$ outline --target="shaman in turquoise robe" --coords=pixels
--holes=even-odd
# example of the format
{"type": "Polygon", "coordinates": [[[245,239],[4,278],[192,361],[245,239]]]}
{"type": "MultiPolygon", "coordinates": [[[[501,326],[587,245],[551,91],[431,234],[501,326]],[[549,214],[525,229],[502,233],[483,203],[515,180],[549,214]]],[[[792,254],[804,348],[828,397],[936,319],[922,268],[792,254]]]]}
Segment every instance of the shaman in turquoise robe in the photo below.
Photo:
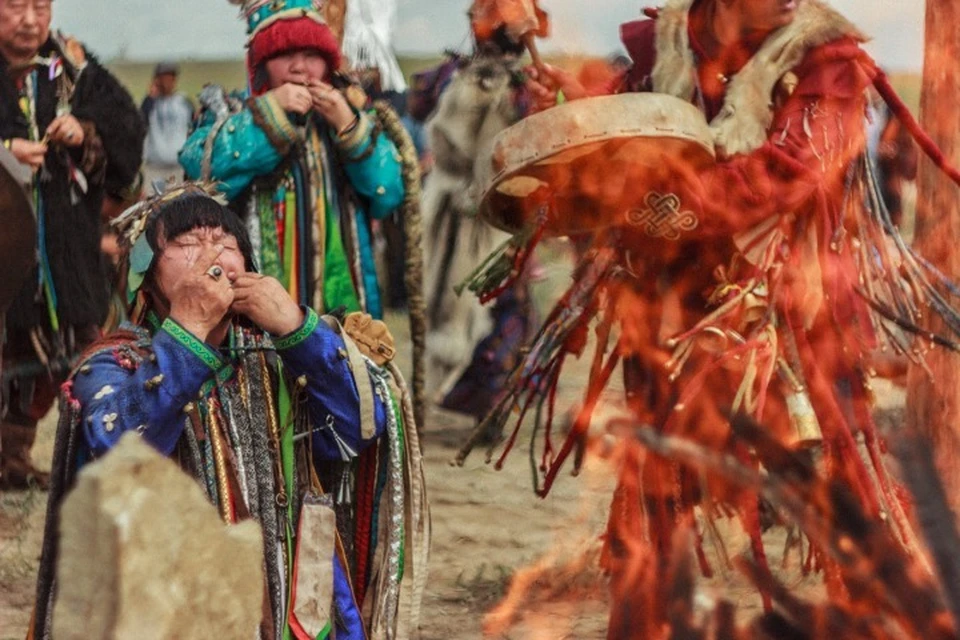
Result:
{"type": "Polygon", "coordinates": [[[392,142],[378,130],[369,115],[360,111],[357,127],[338,137],[318,115],[304,117],[284,112],[270,92],[258,97],[227,96],[218,88],[208,87],[200,97],[203,108],[196,128],[181,151],[180,160],[189,179],[208,178],[220,183],[234,210],[246,220],[261,272],[280,279],[298,302],[326,311],[344,307],[349,311],[363,310],[375,317],[382,317],[382,305],[376,276],[370,226],[371,220],[384,218],[399,206],[404,196],[400,155],[392,142]]]}

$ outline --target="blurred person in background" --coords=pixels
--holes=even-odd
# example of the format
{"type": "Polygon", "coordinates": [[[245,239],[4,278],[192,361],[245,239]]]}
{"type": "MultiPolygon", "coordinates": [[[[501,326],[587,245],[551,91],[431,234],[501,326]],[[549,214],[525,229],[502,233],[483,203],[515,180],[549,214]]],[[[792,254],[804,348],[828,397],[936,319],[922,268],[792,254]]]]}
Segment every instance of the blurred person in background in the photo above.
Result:
{"type": "Polygon", "coordinates": [[[888,114],[886,122],[880,132],[877,148],[877,163],[881,185],[881,192],[892,222],[900,227],[905,234],[912,239],[913,223],[913,212],[916,196],[916,182],[919,159],[919,148],[907,129],[897,117],[888,114]]]}
{"type": "Polygon", "coordinates": [[[155,68],[151,85],[148,93],[141,105],[141,111],[148,128],[144,154],[144,182],[149,194],[152,193],[152,187],[155,182],[165,183],[169,180],[176,182],[183,180],[183,172],[178,160],[178,153],[186,141],[191,128],[194,112],[193,104],[184,94],[177,92],[179,68],[175,63],[161,62],[155,68]]]}
{"type": "Polygon", "coordinates": [[[23,488],[32,483],[44,488],[48,475],[36,469],[30,455],[38,421],[49,411],[70,365],[83,348],[96,338],[107,313],[110,285],[100,248],[101,211],[105,193],[122,199],[137,187],[144,134],[143,124],[133,99],[114,77],[76,41],[51,32],[52,0],[0,0],[0,140],[19,162],[34,170],[31,192],[38,225],[37,244],[38,267],[30,274],[6,315],[3,346],[4,372],[0,388],[9,410],[0,427],[0,487],[23,488]]]}
{"type": "Polygon", "coordinates": [[[541,270],[532,263],[515,284],[501,293],[493,304],[484,306],[472,295],[455,295],[454,287],[469,277],[478,262],[493,251],[508,236],[476,215],[482,193],[482,163],[488,162],[495,137],[525,116],[529,102],[521,71],[523,48],[503,27],[484,32],[473,19],[475,50],[471,56],[450,56],[443,64],[414,77],[411,113],[432,112],[426,126],[433,167],[424,187],[424,210],[426,273],[425,284],[430,332],[428,336],[428,370],[435,401],[441,408],[481,420],[503,393],[508,378],[537,324],[530,286],[541,270]]]}

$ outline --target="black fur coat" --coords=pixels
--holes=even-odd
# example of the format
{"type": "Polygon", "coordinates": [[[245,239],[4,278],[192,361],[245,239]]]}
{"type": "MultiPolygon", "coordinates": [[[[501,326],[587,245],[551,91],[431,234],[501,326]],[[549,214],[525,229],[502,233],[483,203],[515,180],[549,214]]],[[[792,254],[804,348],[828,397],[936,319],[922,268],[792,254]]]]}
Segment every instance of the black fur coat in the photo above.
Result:
{"type": "MultiPolygon", "coordinates": [[[[42,170],[38,175],[44,214],[46,248],[58,301],[58,316],[62,327],[100,324],[106,316],[110,294],[110,287],[100,246],[102,202],[105,193],[120,193],[136,181],[141,162],[145,127],[131,96],[109,72],[90,56],[81,73],[62,54],[60,41],[52,38],[41,48],[40,55],[46,58],[55,53],[64,59],[64,72],[76,83],[70,101],[72,114],[81,122],[88,136],[80,149],[67,150],[57,145],[50,145],[42,170]],[[70,163],[86,169],[87,190],[84,194],[76,182],[70,179],[70,163]]],[[[14,335],[37,325],[51,331],[35,272],[26,282],[7,314],[7,328],[14,335]]],[[[17,85],[7,72],[7,63],[0,55],[0,139],[29,138],[29,122],[19,109],[17,85]]],[[[41,139],[57,112],[57,81],[50,79],[47,67],[41,65],[37,74],[36,120],[41,139]]]]}

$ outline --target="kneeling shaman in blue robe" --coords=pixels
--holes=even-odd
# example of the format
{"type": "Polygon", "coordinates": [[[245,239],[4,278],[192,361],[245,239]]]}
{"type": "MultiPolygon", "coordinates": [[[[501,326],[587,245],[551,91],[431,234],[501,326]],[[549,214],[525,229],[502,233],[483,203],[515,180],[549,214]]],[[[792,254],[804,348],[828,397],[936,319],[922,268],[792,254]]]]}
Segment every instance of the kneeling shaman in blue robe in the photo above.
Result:
{"type": "Polygon", "coordinates": [[[126,251],[131,323],[90,347],[64,388],[54,464],[51,503],[38,588],[38,638],[43,638],[53,596],[57,506],[83,464],[107,453],[126,432],[136,432],[198,480],[227,523],[254,518],[263,526],[268,613],[261,624],[261,638],[326,638],[402,637],[415,628],[429,535],[417,433],[402,380],[388,361],[393,341],[384,324],[357,314],[341,322],[297,305],[277,280],[252,272],[251,246],[241,222],[201,185],[189,184],[135,206],[115,221],[126,251]],[[357,602],[354,577],[335,530],[331,496],[324,495],[317,477],[326,460],[350,461],[379,438],[387,438],[379,495],[379,536],[368,554],[374,571],[363,586],[364,602],[357,602]],[[319,565],[305,544],[330,550],[319,565]]]}

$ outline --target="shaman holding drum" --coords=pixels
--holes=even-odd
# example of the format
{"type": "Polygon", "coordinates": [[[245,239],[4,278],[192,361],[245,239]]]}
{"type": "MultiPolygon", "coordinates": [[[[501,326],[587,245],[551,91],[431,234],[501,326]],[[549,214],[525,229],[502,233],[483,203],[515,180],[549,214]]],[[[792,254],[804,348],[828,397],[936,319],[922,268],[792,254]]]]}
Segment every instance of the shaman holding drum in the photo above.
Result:
{"type": "MultiPolygon", "coordinates": [[[[516,233],[513,245],[494,257],[469,286],[483,297],[517,274],[542,236],[590,236],[590,249],[511,380],[512,390],[481,425],[458,459],[491,432],[499,434],[514,410],[552,416],[556,384],[567,356],[580,357],[595,326],[597,340],[584,405],[562,447],[550,443],[551,424],[536,430],[537,490],[545,496],[571,453],[578,469],[588,448],[590,417],[615,368],[622,363],[627,404],[635,423],[776,472],[778,463],[747,447],[733,430],[731,416],[746,416],[763,426],[772,442],[797,452],[819,447],[827,476],[845,485],[871,516],[885,519],[903,545],[915,543],[895,486],[882,462],[882,445],[871,416],[871,354],[880,345],[909,356],[921,309],[931,308],[956,334],[960,316],[929,283],[946,281],[930,265],[912,257],[879,198],[872,168],[864,156],[866,91],[872,85],[907,119],[886,78],[859,46],[866,37],[822,0],[669,0],[663,8],[621,28],[623,41],[634,62],[611,96],[589,96],[568,72],[541,64],[530,69],[528,86],[543,110],[500,135],[492,156],[482,214],[495,225],[516,233]],[[870,464],[856,450],[861,439],[870,464]],[[561,91],[566,103],[554,106],[561,91]]],[[[618,598],[641,594],[637,539],[649,541],[664,577],[676,528],[693,520],[693,506],[721,501],[732,505],[750,536],[755,562],[766,572],[757,495],[643,450],[636,438],[619,439],[621,477],[612,505],[604,556],[618,598]]],[[[609,638],[646,637],[651,628],[630,620],[631,603],[614,604],[609,638]]],[[[828,589],[839,594],[839,579],[827,560],[828,589]]]]}

